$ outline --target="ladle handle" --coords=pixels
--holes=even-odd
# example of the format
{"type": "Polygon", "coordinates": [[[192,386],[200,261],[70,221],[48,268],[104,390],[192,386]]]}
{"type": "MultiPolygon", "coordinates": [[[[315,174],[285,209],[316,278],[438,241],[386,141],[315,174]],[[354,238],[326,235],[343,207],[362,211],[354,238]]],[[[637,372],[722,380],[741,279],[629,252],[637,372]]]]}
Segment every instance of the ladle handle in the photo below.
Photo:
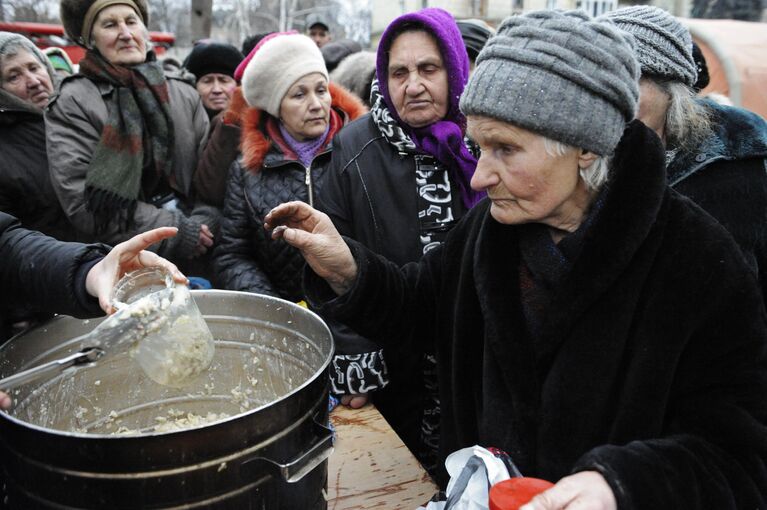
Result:
{"type": "Polygon", "coordinates": [[[48,362],[20,372],[6,378],[0,379],[0,389],[7,391],[12,390],[22,385],[45,378],[51,378],[68,368],[76,364],[87,363],[95,360],[100,355],[94,350],[88,350],[75,353],[67,357],[48,362]]]}

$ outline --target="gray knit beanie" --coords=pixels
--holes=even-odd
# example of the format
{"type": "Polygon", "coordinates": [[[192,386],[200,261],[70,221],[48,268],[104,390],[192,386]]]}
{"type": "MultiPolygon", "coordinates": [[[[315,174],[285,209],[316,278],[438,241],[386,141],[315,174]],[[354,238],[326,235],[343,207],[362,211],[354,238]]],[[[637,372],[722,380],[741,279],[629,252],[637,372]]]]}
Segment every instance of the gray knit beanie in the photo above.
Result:
{"type": "Polygon", "coordinates": [[[22,35],[16,33],[0,31],[0,62],[10,52],[15,53],[15,48],[19,47],[24,49],[34,56],[44,66],[53,82],[55,79],[56,75],[51,63],[42,51],[29,39],[22,35]]]}
{"type": "Polygon", "coordinates": [[[611,20],[621,29],[632,34],[636,41],[636,52],[643,74],[657,76],[681,82],[691,87],[697,81],[697,69],[692,54],[692,39],[688,29],[666,11],[654,6],[630,6],[607,13],[604,17],[611,20]]]}
{"type": "Polygon", "coordinates": [[[640,69],[634,53],[633,39],[606,20],[594,20],[581,10],[568,11],[539,11],[507,18],[478,56],[476,70],[471,77],[461,98],[460,106],[464,114],[486,116],[516,125],[555,140],[602,155],[611,155],[622,135],[626,124],[635,117],[639,93],[638,84],[640,69]]]}

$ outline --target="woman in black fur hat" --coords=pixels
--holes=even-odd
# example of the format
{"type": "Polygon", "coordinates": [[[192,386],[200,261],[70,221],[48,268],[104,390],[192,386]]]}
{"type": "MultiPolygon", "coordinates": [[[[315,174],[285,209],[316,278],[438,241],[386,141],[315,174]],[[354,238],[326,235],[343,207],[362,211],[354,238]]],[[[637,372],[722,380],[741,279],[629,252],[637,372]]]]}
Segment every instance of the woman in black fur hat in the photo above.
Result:
{"type": "Polygon", "coordinates": [[[214,208],[196,208],[189,198],[192,177],[198,154],[207,136],[208,118],[199,96],[192,86],[178,78],[166,77],[151,48],[146,27],[148,12],[145,0],[62,0],[60,12],[67,35],[87,49],[78,74],[64,79],[58,96],[52,99],[46,114],[48,154],[53,184],[67,216],[77,229],[99,241],[116,244],[144,230],[161,226],[179,227],[178,236],[161,242],[157,252],[183,266],[189,259],[203,254],[212,246],[217,214],[214,208]]]}

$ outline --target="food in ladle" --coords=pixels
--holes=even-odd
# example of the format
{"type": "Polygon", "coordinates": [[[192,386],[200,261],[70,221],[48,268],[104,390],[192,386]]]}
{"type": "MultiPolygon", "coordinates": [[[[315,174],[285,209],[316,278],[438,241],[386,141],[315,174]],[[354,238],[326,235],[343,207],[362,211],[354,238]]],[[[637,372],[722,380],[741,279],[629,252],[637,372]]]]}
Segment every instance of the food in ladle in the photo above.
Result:
{"type": "Polygon", "coordinates": [[[213,358],[214,350],[214,341],[206,323],[199,312],[187,287],[182,285],[175,285],[169,295],[159,300],[150,295],[140,299],[130,305],[135,314],[146,313],[148,306],[158,306],[165,312],[167,320],[134,345],[131,354],[152,380],[167,386],[184,386],[208,368],[213,358]]]}

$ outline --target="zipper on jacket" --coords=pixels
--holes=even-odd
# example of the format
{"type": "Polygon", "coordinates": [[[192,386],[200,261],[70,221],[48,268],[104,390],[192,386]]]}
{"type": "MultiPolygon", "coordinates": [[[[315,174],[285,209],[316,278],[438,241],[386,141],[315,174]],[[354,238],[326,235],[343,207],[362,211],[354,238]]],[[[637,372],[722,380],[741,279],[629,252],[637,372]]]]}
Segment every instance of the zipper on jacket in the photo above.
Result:
{"type": "Polygon", "coordinates": [[[316,155],[312,159],[309,165],[305,167],[306,176],[305,181],[308,191],[309,205],[314,208],[313,193],[313,186],[311,178],[311,167],[314,162],[318,157],[331,152],[331,148],[327,148],[316,155]]]}
{"type": "Polygon", "coordinates": [[[306,174],[305,183],[308,189],[309,206],[314,207],[313,200],[313,193],[311,177],[311,167],[307,165],[306,170],[306,174]]]}

